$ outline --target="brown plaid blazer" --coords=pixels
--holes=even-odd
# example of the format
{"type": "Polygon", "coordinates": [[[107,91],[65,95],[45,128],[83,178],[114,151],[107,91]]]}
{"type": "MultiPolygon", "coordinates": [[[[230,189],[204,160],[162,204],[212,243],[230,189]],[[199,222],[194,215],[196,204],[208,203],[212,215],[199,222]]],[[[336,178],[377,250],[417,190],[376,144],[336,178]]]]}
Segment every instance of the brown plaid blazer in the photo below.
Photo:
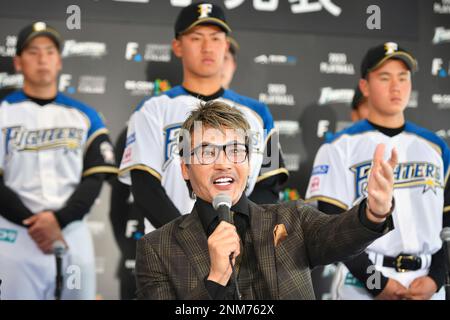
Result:
{"type": "MultiPolygon", "coordinates": [[[[250,201],[251,233],[258,264],[272,299],[315,299],[310,272],[312,267],[344,260],[363,251],[371,242],[388,232],[394,227],[389,222],[381,234],[368,229],[361,224],[358,214],[358,205],[342,215],[329,216],[299,201],[276,205],[256,205],[250,201]],[[288,236],[275,247],[273,230],[277,224],[284,224],[288,236]]],[[[210,299],[203,280],[209,275],[210,263],[206,236],[195,208],[190,215],[185,215],[146,235],[138,241],[136,259],[137,299],[210,299]]]]}

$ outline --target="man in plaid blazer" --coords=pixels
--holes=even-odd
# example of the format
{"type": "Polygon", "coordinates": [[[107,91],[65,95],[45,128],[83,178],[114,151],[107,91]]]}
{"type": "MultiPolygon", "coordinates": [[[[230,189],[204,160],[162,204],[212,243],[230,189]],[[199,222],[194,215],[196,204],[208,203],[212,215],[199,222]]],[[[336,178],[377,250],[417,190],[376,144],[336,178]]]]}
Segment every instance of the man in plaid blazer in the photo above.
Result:
{"type": "Polygon", "coordinates": [[[238,110],[218,101],[211,101],[196,108],[183,124],[179,140],[179,150],[183,176],[197,200],[191,213],[183,216],[146,235],[138,242],[136,257],[137,296],[143,299],[315,299],[310,273],[312,267],[347,259],[362,252],[371,242],[393,229],[391,214],[394,208],[393,193],[393,169],[397,161],[395,149],[388,162],[383,160],[384,145],[378,146],[374,156],[374,164],[368,184],[368,197],[346,213],[335,216],[323,214],[300,201],[274,205],[256,205],[247,199],[244,192],[249,170],[249,158],[252,153],[248,123],[238,110]],[[211,204],[217,194],[227,194],[231,199],[234,225],[221,220],[211,204]]]}

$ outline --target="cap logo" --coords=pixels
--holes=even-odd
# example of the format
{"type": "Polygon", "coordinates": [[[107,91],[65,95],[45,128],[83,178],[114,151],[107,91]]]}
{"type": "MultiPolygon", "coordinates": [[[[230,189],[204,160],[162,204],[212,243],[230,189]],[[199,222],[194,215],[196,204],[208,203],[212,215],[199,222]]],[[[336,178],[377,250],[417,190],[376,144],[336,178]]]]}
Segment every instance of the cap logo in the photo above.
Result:
{"type": "Polygon", "coordinates": [[[398,44],[394,42],[388,42],[384,44],[385,52],[386,55],[392,54],[398,50],[398,44]]]}
{"type": "Polygon", "coordinates": [[[42,22],[37,22],[33,24],[33,29],[36,33],[36,31],[41,31],[46,29],[47,28],[46,23],[42,22]]]}
{"type": "Polygon", "coordinates": [[[203,3],[205,4],[199,4],[198,7],[198,11],[200,15],[199,15],[198,19],[208,18],[210,13],[212,12],[213,5],[208,3],[203,3]]]}

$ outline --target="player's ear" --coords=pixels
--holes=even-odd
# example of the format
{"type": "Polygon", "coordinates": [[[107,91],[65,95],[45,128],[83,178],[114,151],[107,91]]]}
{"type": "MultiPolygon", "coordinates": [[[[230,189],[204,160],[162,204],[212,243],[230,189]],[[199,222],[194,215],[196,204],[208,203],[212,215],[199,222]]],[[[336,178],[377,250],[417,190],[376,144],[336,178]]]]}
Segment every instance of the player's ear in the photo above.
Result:
{"type": "Polygon", "coordinates": [[[172,49],[176,57],[181,58],[182,54],[181,45],[181,40],[178,38],[179,39],[175,38],[172,41],[172,49]]]}
{"type": "Polygon", "coordinates": [[[182,174],[184,180],[190,180],[189,177],[188,165],[187,165],[183,159],[180,162],[182,174]]]}
{"type": "Polygon", "coordinates": [[[359,87],[364,97],[368,98],[369,95],[368,80],[364,79],[360,79],[359,82],[359,87]]]}
{"type": "Polygon", "coordinates": [[[20,56],[16,56],[13,58],[13,62],[16,72],[20,73],[22,70],[21,58],[20,56]]]}

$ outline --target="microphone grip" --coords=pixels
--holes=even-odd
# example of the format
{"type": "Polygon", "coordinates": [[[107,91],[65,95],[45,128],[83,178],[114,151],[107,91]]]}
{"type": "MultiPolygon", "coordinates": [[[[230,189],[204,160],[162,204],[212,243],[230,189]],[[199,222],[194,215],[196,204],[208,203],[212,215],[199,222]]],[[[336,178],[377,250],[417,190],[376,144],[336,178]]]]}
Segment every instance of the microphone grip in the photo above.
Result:
{"type": "Polygon", "coordinates": [[[219,221],[224,221],[231,224],[234,224],[232,213],[231,214],[230,208],[224,205],[220,205],[217,210],[219,215],[219,221]]]}

